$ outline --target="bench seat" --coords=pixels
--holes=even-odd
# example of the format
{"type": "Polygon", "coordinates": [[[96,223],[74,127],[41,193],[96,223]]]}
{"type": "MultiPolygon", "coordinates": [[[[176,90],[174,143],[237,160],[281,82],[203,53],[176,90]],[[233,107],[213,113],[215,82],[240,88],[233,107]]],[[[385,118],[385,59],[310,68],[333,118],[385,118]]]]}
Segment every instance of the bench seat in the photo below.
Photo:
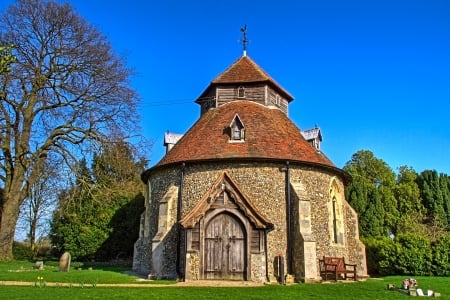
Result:
{"type": "Polygon", "coordinates": [[[356,271],[356,264],[349,264],[345,263],[345,257],[331,257],[323,256],[323,259],[319,259],[319,265],[321,278],[326,281],[332,278],[336,281],[339,279],[339,276],[346,280],[349,279],[357,280],[356,271]]]}

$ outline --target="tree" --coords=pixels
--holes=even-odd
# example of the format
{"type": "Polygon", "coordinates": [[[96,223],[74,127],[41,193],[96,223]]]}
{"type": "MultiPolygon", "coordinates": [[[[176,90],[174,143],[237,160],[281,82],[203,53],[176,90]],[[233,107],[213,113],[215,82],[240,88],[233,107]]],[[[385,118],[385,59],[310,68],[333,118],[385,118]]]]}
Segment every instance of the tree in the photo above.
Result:
{"type": "MultiPolygon", "coordinates": [[[[79,163],[75,176],[76,180],[72,187],[61,191],[58,201],[58,206],[53,215],[51,226],[51,236],[52,244],[56,246],[62,253],[62,250],[69,250],[73,256],[75,251],[75,258],[80,252],[82,257],[92,247],[83,241],[85,235],[90,235],[85,233],[80,235],[85,225],[91,221],[85,215],[89,216],[92,213],[90,207],[92,203],[89,200],[91,186],[93,182],[91,173],[87,161],[84,157],[79,163]]],[[[95,238],[99,239],[102,237],[98,236],[95,238]]]]}
{"type": "Polygon", "coordinates": [[[361,231],[361,236],[382,235],[386,236],[391,233],[395,233],[396,229],[396,225],[399,214],[397,207],[397,202],[394,196],[395,178],[395,174],[389,166],[383,161],[375,157],[372,152],[365,150],[360,150],[353,155],[350,161],[346,163],[343,169],[352,176],[352,182],[346,189],[346,195],[349,202],[359,214],[361,231]]]}
{"type": "Polygon", "coordinates": [[[425,170],[418,175],[417,182],[421,192],[421,197],[426,211],[427,223],[432,229],[432,233],[436,237],[449,229],[449,220],[448,215],[449,199],[448,176],[443,174],[439,175],[436,170],[425,170]]]}
{"type": "Polygon", "coordinates": [[[395,187],[395,195],[398,205],[399,217],[397,227],[398,228],[397,233],[409,233],[413,232],[417,233],[426,234],[426,231],[424,227],[423,222],[425,211],[420,194],[420,189],[416,182],[418,175],[413,169],[406,166],[400,166],[397,178],[397,183],[395,187]]]}
{"type": "Polygon", "coordinates": [[[137,239],[141,214],[144,207],[141,189],[140,175],[146,166],[145,161],[141,158],[136,158],[133,153],[131,145],[122,142],[103,145],[102,151],[94,155],[92,167],[88,168],[86,160],[81,161],[76,183],[73,188],[62,195],[59,205],[52,222],[52,232],[51,237],[54,245],[61,251],[69,251],[73,257],[81,259],[92,258],[105,260],[122,256],[130,257],[133,252],[133,243],[137,239]]]}
{"type": "Polygon", "coordinates": [[[29,194],[29,189],[38,179],[43,165],[50,153],[59,155],[69,166],[76,162],[76,156],[86,150],[90,146],[111,136],[123,139],[127,136],[122,129],[135,133],[137,97],[134,90],[130,88],[129,81],[132,71],[124,65],[123,60],[114,54],[110,44],[100,32],[78,15],[69,4],[60,4],[54,1],[30,0],[19,0],[9,7],[0,18],[0,40],[2,44],[14,45],[14,54],[17,59],[8,73],[0,75],[0,88],[2,95],[0,106],[0,183],[4,191],[0,220],[0,260],[12,259],[12,244],[20,206],[29,194]]]}
{"type": "Polygon", "coordinates": [[[31,251],[36,254],[38,250],[36,247],[37,240],[49,234],[49,225],[56,202],[55,200],[61,188],[61,184],[59,176],[61,171],[57,168],[61,165],[56,161],[52,161],[48,160],[44,165],[43,172],[40,173],[39,179],[30,186],[28,196],[22,204],[21,206],[18,224],[22,224],[22,228],[28,233],[27,238],[30,244],[31,251]]]}
{"type": "Polygon", "coordinates": [[[11,67],[11,63],[12,63],[16,60],[16,56],[12,55],[13,45],[8,45],[10,46],[0,46],[0,74],[3,74],[9,72],[11,67]]]}
{"type": "Polygon", "coordinates": [[[447,231],[450,231],[450,178],[447,174],[441,173],[439,177],[440,183],[440,187],[439,187],[442,192],[443,205],[445,213],[446,213],[447,225],[447,231]]]}

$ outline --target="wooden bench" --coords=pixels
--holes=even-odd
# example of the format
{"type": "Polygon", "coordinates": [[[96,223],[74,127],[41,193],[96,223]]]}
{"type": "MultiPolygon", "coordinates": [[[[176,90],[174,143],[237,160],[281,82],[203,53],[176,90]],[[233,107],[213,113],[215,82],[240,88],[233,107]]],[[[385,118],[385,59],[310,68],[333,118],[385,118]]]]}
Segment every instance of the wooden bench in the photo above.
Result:
{"type": "Polygon", "coordinates": [[[343,279],[347,279],[352,278],[350,279],[356,280],[356,264],[345,264],[345,257],[328,257],[324,256],[323,259],[319,259],[319,263],[320,273],[321,277],[326,281],[330,275],[336,282],[339,278],[340,275],[343,279]]]}

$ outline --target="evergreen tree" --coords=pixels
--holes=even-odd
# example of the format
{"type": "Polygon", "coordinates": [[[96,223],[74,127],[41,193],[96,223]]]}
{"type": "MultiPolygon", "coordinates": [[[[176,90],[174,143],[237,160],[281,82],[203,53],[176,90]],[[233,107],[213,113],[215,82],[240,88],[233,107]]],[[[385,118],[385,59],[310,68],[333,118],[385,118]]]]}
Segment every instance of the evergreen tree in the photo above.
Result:
{"type": "Polygon", "coordinates": [[[385,215],[385,211],[378,192],[374,189],[372,189],[368,195],[368,205],[366,210],[360,215],[360,226],[364,236],[388,236],[389,232],[384,224],[385,215]]]}
{"type": "Polygon", "coordinates": [[[395,196],[397,200],[399,215],[397,226],[397,233],[408,233],[412,232],[424,234],[426,233],[422,225],[425,212],[425,208],[422,203],[419,186],[418,186],[416,181],[418,176],[414,169],[405,166],[399,167],[399,172],[397,176],[397,183],[395,189],[395,196]]]}
{"type": "Polygon", "coordinates": [[[450,177],[446,174],[441,173],[439,177],[440,185],[440,189],[442,193],[443,205],[444,210],[447,218],[447,231],[450,231],[450,177]]]}
{"type": "Polygon", "coordinates": [[[426,170],[421,172],[417,179],[417,182],[421,192],[422,202],[426,210],[427,221],[428,225],[432,227],[434,232],[438,231],[447,230],[449,224],[446,209],[447,204],[444,200],[447,196],[448,190],[445,186],[445,177],[438,175],[437,171],[433,170],[426,170]],[[444,180],[444,183],[439,182],[444,180]]]}
{"type": "Polygon", "coordinates": [[[52,241],[60,251],[69,251],[74,258],[82,259],[93,258],[105,260],[120,257],[130,257],[133,252],[133,245],[138,236],[140,217],[144,206],[141,190],[140,174],[145,166],[144,160],[134,158],[130,145],[122,142],[105,145],[101,152],[94,154],[92,168],[88,168],[85,159],[81,162],[74,187],[70,190],[61,195],[59,206],[52,223],[52,241]]]}
{"type": "Polygon", "coordinates": [[[385,235],[396,232],[399,215],[397,201],[394,195],[395,181],[395,175],[391,168],[383,161],[375,157],[372,152],[365,150],[361,150],[354,154],[349,162],[344,166],[344,170],[350,174],[352,178],[352,183],[346,189],[347,198],[350,204],[359,213],[360,227],[362,236],[368,236],[376,234],[385,235]]]}

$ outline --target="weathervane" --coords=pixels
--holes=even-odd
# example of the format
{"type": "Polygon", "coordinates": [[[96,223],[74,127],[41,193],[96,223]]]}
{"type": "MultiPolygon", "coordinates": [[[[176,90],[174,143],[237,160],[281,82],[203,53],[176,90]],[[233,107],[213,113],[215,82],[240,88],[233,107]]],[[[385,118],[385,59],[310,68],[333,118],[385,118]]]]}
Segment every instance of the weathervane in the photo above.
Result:
{"type": "Polygon", "coordinates": [[[247,28],[246,24],[240,29],[241,33],[242,31],[243,37],[240,42],[243,44],[243,56],[247,56],[247,46],[248,42],[247,35],[247,28]]]}

